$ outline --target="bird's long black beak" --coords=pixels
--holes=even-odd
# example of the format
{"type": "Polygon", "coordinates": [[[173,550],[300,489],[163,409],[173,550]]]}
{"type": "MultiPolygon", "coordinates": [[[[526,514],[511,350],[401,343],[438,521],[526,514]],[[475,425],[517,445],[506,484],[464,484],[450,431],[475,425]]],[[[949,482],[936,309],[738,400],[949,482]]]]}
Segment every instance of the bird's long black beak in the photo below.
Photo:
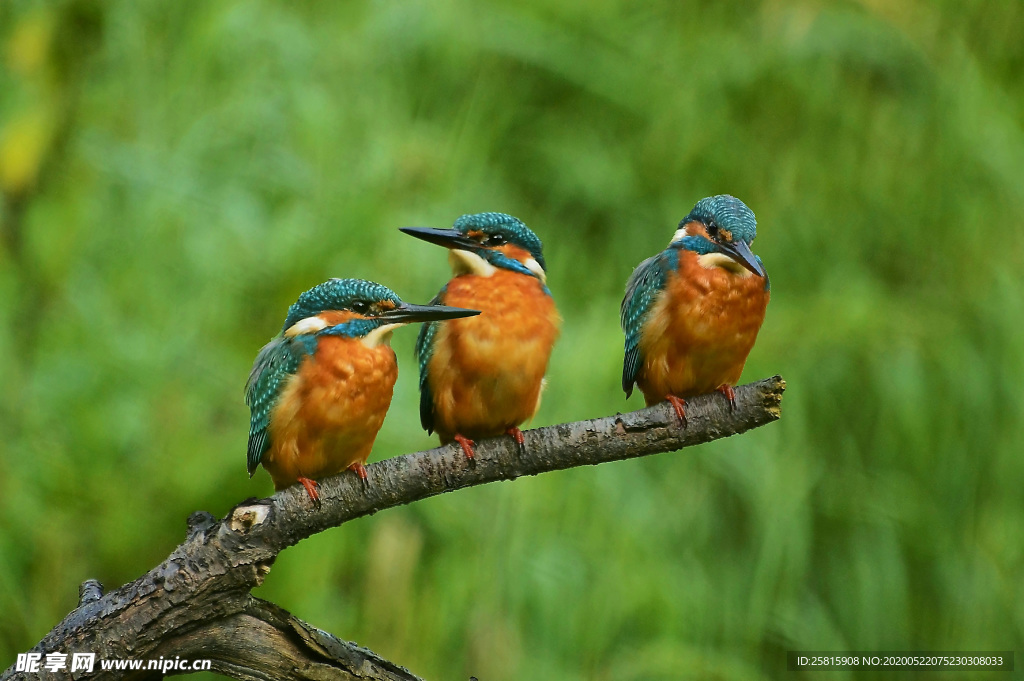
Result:
{"type": "Polygon", "coordinates": [[[736,241],[729,243],[718,243],[717,245],[719,250],[753,273],[764,278],[765,274],[764,269],[759,262],[746,243],[742,241],[736,241]]]}
{"type": "Polygon", "coordinates": [[[403,323],[426,322],[474,316],[479,315],[480,311],[476,310],[438,305],[418,305],[406,303],[402,303],[398,308],[382,313],[381,317],[393,323],[403,323]]]}
{"type": "Polygon", "coordinates": [[[471,239],[454,229],[442,229],[423,227],[403,227],[399,230],[414,237],[451,249],[470,250],[480,250],[480,243],[471,239]]]}

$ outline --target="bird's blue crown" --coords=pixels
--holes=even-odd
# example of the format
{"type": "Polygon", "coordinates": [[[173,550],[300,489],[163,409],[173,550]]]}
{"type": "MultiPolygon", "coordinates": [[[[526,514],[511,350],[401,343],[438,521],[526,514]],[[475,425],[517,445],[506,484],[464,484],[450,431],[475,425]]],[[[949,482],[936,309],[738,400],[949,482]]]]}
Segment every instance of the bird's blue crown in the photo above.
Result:
{"type": "Polygon", "coordinates": [[[473,231],[479,231],[492,237],[498,235],[504,237],[505,241],[527,250],[536,261],[546,270],[546,266],[542,251],[542,243],[535,233],[520,220],[508,214],[496,212],[479,213],[463,215],[454,222],[453,228],[463,234],[473,231]]]}
{"type": "Polygon", "coordinates": [[[354,310],[364,304],[368,307],[386,300],[397,306],[402,302],[398,296],[386,286],[366,280],[333,278],[310,289],[301,294],[296,302],[290,306],[288,314],[284,324],[283,331],[288,329],[297,322],[308,317],[312,317],[329,310],[354,310]]]}
{"type": "Polygon", "coordinates": [[[738,199],[729,195],[718,195],[701,199],[686,217],[679,224],[680,229],[691,221],[699,221],[709,228],[716,229],[724,242],[737,241],[743,241],[749,245],[756,236],[756,218],[751,209],[738,199]]]}

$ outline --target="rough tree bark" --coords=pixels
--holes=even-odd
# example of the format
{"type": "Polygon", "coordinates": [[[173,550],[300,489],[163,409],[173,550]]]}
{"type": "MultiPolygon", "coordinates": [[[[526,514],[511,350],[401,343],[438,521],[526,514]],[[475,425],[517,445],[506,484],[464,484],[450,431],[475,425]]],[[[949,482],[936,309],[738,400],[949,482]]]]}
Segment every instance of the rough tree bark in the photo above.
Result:
{"type": "MultiPolygon", "coordinates": [[[[279,552],[305,538],[358,517],[461,488],[551,471],[672,451],[736,434],[778,419],[785,382],[778,376],[736,388],[736,408],[731,410],[721,395],[704,395],[687,401],[688,424],[683,428],[667,403],[625,414],[526,431],[526,451],[519,452],[510,437],[479,442],[476,459],[469,461],[455,444],[384,460],[369,466],[366,484],[348,472],[321,481],[322,508],[314,509],[301,486],[294,486],[269,498],[242,502],[219,521],[203,511],[190,515],[186,540],[162,563],[138,579],[104,595],[97,581],[88,579],[80,588],[80,604],[32,649],[38,653],[96,652],[97,664],[89,679],[159,679],[161,672],[101,671],[99,659],[211,658],[215,672],[245,680],[314,679],[413,681],[419,678],[398,665],[303,622],[277,606],[253,597],[249,591],[263,582],[279,552]]],[[[68,672],[29,674],[15,672],[13,666],[0,675],[0,681],[16,678],[85,678],[68,672]]]]}

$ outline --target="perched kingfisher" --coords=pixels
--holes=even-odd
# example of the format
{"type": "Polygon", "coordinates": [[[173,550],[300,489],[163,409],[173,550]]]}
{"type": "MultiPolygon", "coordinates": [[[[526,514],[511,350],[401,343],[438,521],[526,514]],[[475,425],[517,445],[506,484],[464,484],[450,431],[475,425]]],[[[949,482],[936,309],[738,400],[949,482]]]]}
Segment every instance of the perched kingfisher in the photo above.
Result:
{"type": "Polygon", "coordinates": [[[488,212],[461,216],[450,229],[402,228],[405,233],[447,248],[454,276],[439,293],[434,302],[482,310],[480,317],[424,324],[415,344],[420,373],[420,422],[428,433],[436,431],[443,445],[455,440],[468,458],[474,458],[474,439],[510,434],[521,448],[525,443],[519,427],[537,412],[551,350],[559,333],[561,321],[546,282],[546,268],[540,239],[519,219],[503,213],[488,212]]]}
{"type": "Polygon", "coordinates": [[[259,352],[246,385],[246,402],[252,411],[248,448],[248,471],[251,478],[260,463],[268,470],[278,491],[296,482],[302,483],[314,504],[319,504],[319,489],[315,480],[350,468],[365,480],[365,463],[391,401],[397,374],[397,361],[389,342],[394,329],[405,324],[473,316],[480,311],[433,305],[422,306],[404,303],[388,287],[360,279],[331,279],[305,292],[291,305],[281,333],[259,352]]]}
{"type": "Polygon", "coordinates": [[[770,294],[769,280],[760,259],[749,248],[756,234],[755,215],[743,202],[727,194],[703,198],[680,223],[667,249],[641,263],[629,278],[619,317],[626,336],[622,386],[628,398],[635,384],[641,388],[648,406],[667,399],[685,426],[685,398],[718,390],[735,406],[734,388],[763,321],[770,294]]]}

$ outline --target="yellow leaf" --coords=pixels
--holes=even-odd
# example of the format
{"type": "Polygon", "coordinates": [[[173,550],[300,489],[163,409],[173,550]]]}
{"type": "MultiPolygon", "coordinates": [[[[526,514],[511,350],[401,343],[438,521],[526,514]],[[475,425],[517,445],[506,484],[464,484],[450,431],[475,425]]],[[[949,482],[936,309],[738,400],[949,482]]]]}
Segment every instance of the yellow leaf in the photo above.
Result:
{"type": "Polygon", "coordinates": [[[18,24],[10,38],[7,47],[7,60],[12,71],[25,75],[33,75],[39,72],[45,63],[51,39],[53,24],[50,13],[36,12],[24,17],[18,24]]]}
{"type": "Polygon", "coordinates": [[[0,133],[0,189],[9,194],[17,194],[25,191],[36,181],[40,167],[52,137],[52,125],[50,116],[40,110],[30,110],[11,119],[0,133]]]}

